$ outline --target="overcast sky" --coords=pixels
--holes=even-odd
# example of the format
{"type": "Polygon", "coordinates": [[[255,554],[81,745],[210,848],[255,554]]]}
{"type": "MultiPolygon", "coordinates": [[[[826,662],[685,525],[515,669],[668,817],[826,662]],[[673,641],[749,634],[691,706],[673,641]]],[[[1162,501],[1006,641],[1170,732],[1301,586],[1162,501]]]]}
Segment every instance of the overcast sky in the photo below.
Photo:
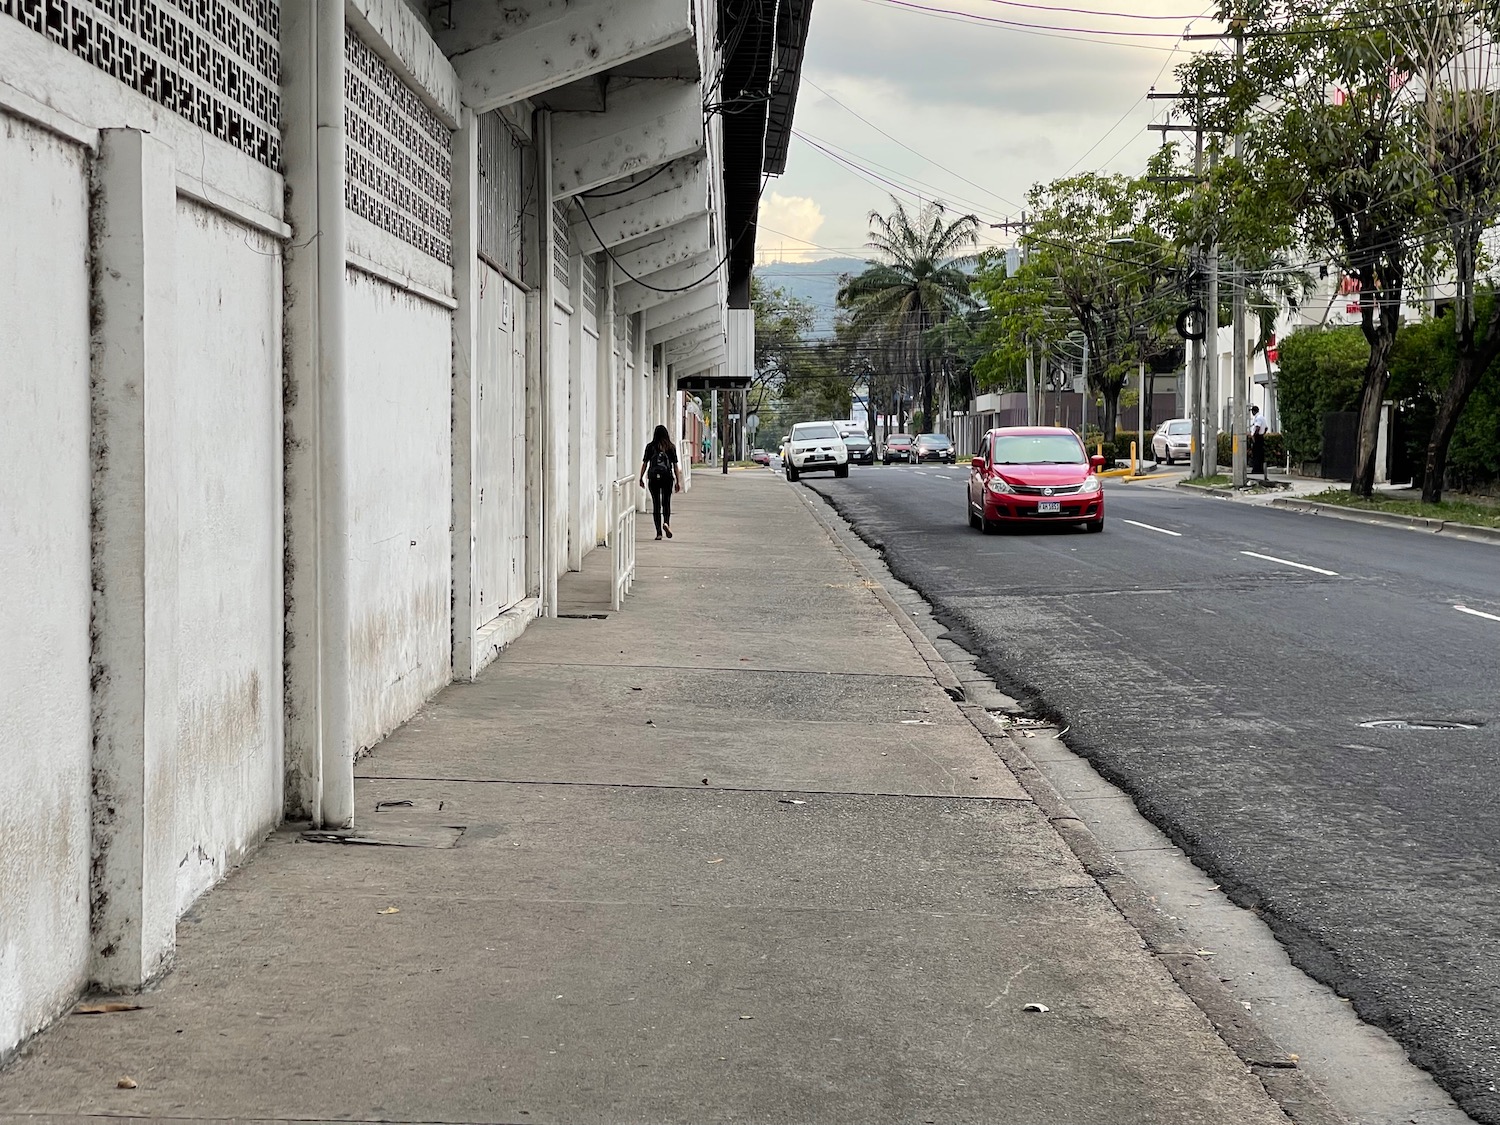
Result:
{"type": "MultiPolygon", "coordinates": [[[[1148,89],[1174,90],[1173,66],[1206,44],[1178,41],[1192,13],[1204,13],[1192,30],[1217,30],[1205,0],[908,0],[918,7],[1033,25],[1029,30],[900,7],[906,0],[815,0],[787,173],[771,181],[762,202],[758,246],[763,259],[864,255],[869,210],[889,211],[891,189],[875,179],[881,176],[993,223],[1018,216],[1029,186],[1078,170],[1139,171],[1162,137],[1145,126],[1164,119],[1168,103],[1145,100],[1148,89]],[[864,169],[857,172],[818,150],[816,141],[864,169]],[[1044,31],[1035,24],[1092,31],[1044,31]]],[[[990,244],[1008,245],[1014,236],[990,229],[990,244]]]]}

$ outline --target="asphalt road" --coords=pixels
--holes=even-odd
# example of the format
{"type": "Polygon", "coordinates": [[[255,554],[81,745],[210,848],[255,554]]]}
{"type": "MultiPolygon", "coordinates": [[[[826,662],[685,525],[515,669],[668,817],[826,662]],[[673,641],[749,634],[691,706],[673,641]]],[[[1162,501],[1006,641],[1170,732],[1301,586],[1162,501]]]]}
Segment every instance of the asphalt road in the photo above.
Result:
{"type": "Polygon", "coordinates": [[[964,503],[967,468],[855,468],[848,479],[804,478],[886,554],[892,572],[927,596],[941,619],[1011,694],[1070,726],[1066,738],[1239,901],[1263,913],[1299,965],[1353,1000],[1360,1015],[1390,1031],[1478,1122],[1500,1125],[1500,608],[1500,547],[1290,513],[1139,484],[1107,486],[1105,533],[1058,527],[987,537],[967,527],[964,503]],[[1466,720],[1478,729],[1437,732],[1367,728],[1360,724],[1386,719],[1466,720]]]}

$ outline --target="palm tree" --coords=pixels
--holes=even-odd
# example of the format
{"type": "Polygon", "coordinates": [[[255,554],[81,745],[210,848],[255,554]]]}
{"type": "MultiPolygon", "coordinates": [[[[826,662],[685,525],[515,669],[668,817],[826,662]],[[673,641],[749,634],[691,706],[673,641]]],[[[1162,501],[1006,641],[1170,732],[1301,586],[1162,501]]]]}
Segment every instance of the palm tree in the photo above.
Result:
{"type": "Polygon", "coordinates": [[[893,196],[893,211],[887,216],[873,210],[869,215],[870,237],[867,245],[881,257],[868,261],[866,270],[842,283],[838,296],[840,305],[852,311],[851,327],[865,343],[888,349],[906,376],[919,375],[923,425],[933,429],[934,370],[929,335],[933,328],[974,307],[969,274],[963,267],[973,258],[969,252],[977,245],[979,221],[972,213],[951,219],[942,203],[924,202],[915,217],[893,196]]]}

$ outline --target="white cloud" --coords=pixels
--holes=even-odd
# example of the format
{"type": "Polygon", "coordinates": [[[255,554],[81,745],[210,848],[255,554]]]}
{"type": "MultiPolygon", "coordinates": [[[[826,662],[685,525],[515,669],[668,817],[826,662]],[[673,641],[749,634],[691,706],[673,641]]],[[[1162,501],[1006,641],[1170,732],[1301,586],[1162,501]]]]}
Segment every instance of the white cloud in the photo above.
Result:
{"type": "Polygon", "coordinates": [[[773,190],[760,202],[756,242],[757,256],[761,261],[809,261],[822,255],[815,244],[817,234],[824,225],[825,217],[817,201],[809,196],[783,195],[773,190]]]}
{"type": "MultiPolygon", "coordinates": [[[[1077,17],[1066,22],[1095,29],[1070,35],[943,18],[875,0],[816,0],[795,121],[797,132],[836,149],[843,160],[820,151],[811,140],[794,139],[787,174],[773,184],[789,197],[816,198],[825,217],[815,241],[837,252],[863,258],[869,210],[889,211],[892,190],[942,199],[956,210],[973,210],[985,224],[1019,216],[1031,186],[1076,170],[1140,171],[1161,136],[1146,131],[1147,122],[1164,117],[1169,103],[1146,100],[1147,89],[1176,89],[1172,69],[1200,45],[1173,41],[1188,21],[1135,18],[1184,13],[1201,5],[1180,0],[1142,0],[1091,6],[1121,11],[1119,19],[1077,17]],[[1118,36],[1125,30],[1167,38],[1118,36]]],[[[1035,25],[1065,22],[1022,10],[999,9],[983,0],[956,0],[941,6],[1035,25]]],[[[987,227],[982,238],[986,245],[1009,245],[1015,235],[987,227]]],[[[767,225],[807,237],[807,233],[769,220],[767,225]]],[[[1211,18],[1193,25],[1199,32],[1218,26],[1211,18]]],[[[770,248],[773,236],[763,230],[757,245],[770,248]]]]}

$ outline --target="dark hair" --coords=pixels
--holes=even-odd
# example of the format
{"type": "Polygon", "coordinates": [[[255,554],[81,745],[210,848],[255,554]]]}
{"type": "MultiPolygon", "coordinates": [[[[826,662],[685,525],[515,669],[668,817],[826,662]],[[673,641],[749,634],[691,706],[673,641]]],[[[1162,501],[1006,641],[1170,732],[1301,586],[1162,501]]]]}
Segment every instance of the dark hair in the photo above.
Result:
{"type": "Polygon", "coordinates": [[[652,444],[660,448],[675,452],[676,448],[665,425],[658,424],[655,428],[652,439],[652,444]]]}

